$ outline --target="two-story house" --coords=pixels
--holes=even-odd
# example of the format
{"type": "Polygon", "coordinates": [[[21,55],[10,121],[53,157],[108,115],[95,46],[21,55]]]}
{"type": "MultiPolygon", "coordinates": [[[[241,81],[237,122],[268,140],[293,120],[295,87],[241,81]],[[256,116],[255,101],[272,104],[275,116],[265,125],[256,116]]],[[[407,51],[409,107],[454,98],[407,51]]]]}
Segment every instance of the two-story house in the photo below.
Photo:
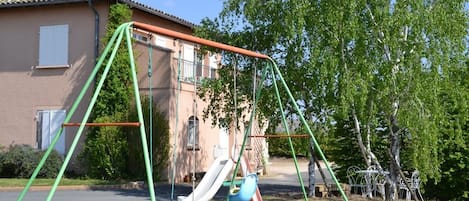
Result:
{"type": "MultiPolygon", "coordinates": [[[[100,43],[100,38],[105,34],[110,5],[117,2],[127,4],[133,11],[133,20],[192,35],[195,24],[131,0],[88,0],[0,0],[0,145],[5,146],[12,144],[28,144],[41,149],[47,148],[52,137],[62,125],[63,120],[91,72],[101,49],[105,46],[100,43]]],[[[193,170],[191,161],[197,161],[196,172],[205,172],[214,159],[215,146],[226,150],[234,141],[227,130],[211,125],[210,121],[202,121],[202,109],[208,105],[195,95],[197,80],[217,78],[216,71],[220,60],[219,55],[209,55],[197,56],[197,45],[192,43],[140,30],[134,30],[135,46],[138,53],[137,61],[140,89],[141,93],[147,93],[149,88],[147,72],[148,60],[148,42],[152,48],[153,71],[152,86],[154,97],[161,111],[165,113],[169,123],[171,135],[171,145],[176,135],[179,140],[176,149],[171,149],[171,156],[175,151],[178,157],[176,162],[177,170],[176,180],[180,181],[193,170]],[[177,68],[181,67],[181,87],[178,91],[177,68]],[[182,58],[182,64],[178,65],[179,51],[182,58]],[[193,146],[197,148],[196,155],[190,151],[193,146]],[[193,128],[198,128],[198,132],[190,132],[193,128]],[[194,101],[198,104],[194,112],[194,101]]],[[[67,127],[56,148],[62,154],[66,153],[76,132],[76,128],[67,127]]],[[[79,122],[84,114],[92,92],[88,91],[84,102],[80,104],[70,122],[79,122]]],[[[260,166],[261,151],[266,147],[257,147],[247,152],[255,165],[260,166]]],[[[171,161],[168,167],[168,173],[174,168],[171,161]]]]}

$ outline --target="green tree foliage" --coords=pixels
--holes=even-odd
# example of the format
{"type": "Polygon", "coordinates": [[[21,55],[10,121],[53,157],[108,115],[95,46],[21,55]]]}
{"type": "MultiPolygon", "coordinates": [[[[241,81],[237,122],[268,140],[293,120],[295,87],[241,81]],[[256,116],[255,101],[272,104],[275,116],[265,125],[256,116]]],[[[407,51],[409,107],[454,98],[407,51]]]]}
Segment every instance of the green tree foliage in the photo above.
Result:
{"type": "MultiPolygon", "coordinates": [[[[270,138],[268,139],[269,147],[269,154],[270,156],[274,156],[291,157],[292,155],[291,149],[288,140],[288,138],[284,137],[286,138],[270,138]]],[[[292,138],[292,143],[295,149],[295,152],[297,156],[308,156],[309,152],[309,141],[304,139],[305,138],[292,138]]],[[[286,135],[284,134],[279,134],[282,135],[286,135]]]]}
{"type": "MultiPolygon", "coordinates": [[[[121,127],[93,127],[88,129],[87,136],[82,154],[82,158],[88,168],[88,173],[93,177],[107,179],[115,179],[127,176],[126,175],[127,143],[126,135],[121,127]]],[[[130,69],[130,61],[127,49],[123,41],[112,64],[110,73],[108,74],[101,90],[98,96],[97,101],[92,111],[91,121],[96,122],[120,122],[125,121],[129,108],[132,95],[130,69]]],[[[107,31],[102,43],[107,44],[117,27],[122,24],[131,20],[131,11],[125,4],[112,4],[110,10],[107,31]]],[[[96,85],[98,83],[102,73],[102,71],[97,74],[96,85]]]]}
{"type": "Polygon", "coordinates": [[[469,197],[469,167],[469,147],[467,142],[469,142],[469,104],[467,100],[469,100],[469,72],[467,68],[453,69],[449,76],[451,78],[450,82],[446,83],[444,87],[445,89],[440,98],[440,103],[445,110],[448,121],[444,121],[440,126],[441,138],[437,141],[442,145],[439,150],[442,158],[442,162],[440,166],[442,176],[440,181],[431,179],[425,189],[427,196],[432,198],[436,198],[440,200],[467,200],[469,197]],[[459,86],[463,86],[462,91],[454,88],[454,86],[459,86]]]}
{"type": "MultiPolygon", "coordinates": [[[[123,41],[120,46],[116,56],[112,64],[111,71],[108,75],[99,94],[97,101],[93,109],[93,117],[100,117],[108,115],[114,115],[115,113],[127,111],[130,104],[132,91],[131,89],[130,61],[125,41],[123,41]]],[[[132,11],[124,4],[113,4],[110,8],[107,30],[105,37],[102,41],[102,44],[107,44],[117,27],[126,22],[131,21],[132,11]]],[[[96,85],[99,81],[102,71],[97,74],[96,85]]],[[[106,61],[103,63],[107,63],[107,59],[106,61]]]]}
{"type": "MultiPolygon", "coordinates": [[[[152,108],[152,132],[153,134],[152,139],[153,146],[152,144],[153,178],[156,181],[160,180],[163,173],[167,167],[169,159],[170,146],[169,141],[170,140],[169,123],[164,114],[158,109],[157,105],[153,103],[152,108]]],[[[128,153],[129,157],[127,163],[129,177],[137,179],[144,179],[146,175],[140,133],[139,129],[135,127],[127,127],[126,129],[128,145],[128,153]]],[[[141,99],[143,108],[143,114],[146,131],[146,138],[150,140],[150,110],[149,97],[144,95],[141,99]]],[[[138,121],[137,110],[133,110],[129,114],[128,120],[133,122],[138,121]]],[[[148,145],[148,146],[150,150],[150,145],[148,145]]]]}
{"type": "MultiPolygon", "coordinates": [[[[466,157],[453,154],[449,147],[467,137],[467,113],[459,100],[442,104],[441,99],[446,92],[467,94],[467,85],[451,81],[456,72],[467,76],[468,28],[468,12],[464,7],[467,1],[463,0],[439,1],[338,1],[274,0],[270,1],[252,0],[230,0],[225,2],[220,18],[212,21],[205,19],[197,32],[200,36],[265,53],[276,60],[287,82],[309,120],[320,119],[322,124],[335,130],[334,138],[343,143],[350,143],[336,154],[359,154],[363,159],[362,166],[377,165],[391,171],[387,181],[393,191],[387,199],[396,199],[397,186],[402,168],[419,170],[424,184],[430,177],[433,182],[439,182],[442,176],[450,175],[441,171],[449,157],[464,161],[466,157]],[[442,137],[453,135],[449,130],[460,129],[461,136],[448,138],[442,143],[442,137]],[[456,108],[457,112],[453,112],[447,108],[456,108]],[[448,114],[461,114],[462,118],[448,114]]],[[[233,72],[229,66],[221,70],[221,79],[207,84],[210,88],[203,91],[207,100],[215,100],[216,104],[206,109],[205,114],[215,117],[221,113],[233,111],[231,99],[219,99],[233,96],[232,88],[233,72]]],[[[254,67],[262,68],[258,61],[227,55],[226,65],[242,66],[237,74],[239,88],[236,94],[249,100],[254,67]]],[[[270,77],[260,103],[262,115],[268,118],[271,127],[277,127],[280,117],[271,88],[271,84],[275,77],[270,77]]],[[[287,113],[294,109],[284,100],[287,113]]],[[[343,161],[334,161],[340,165],[348,165],[343,161]]],[[[465,145],[458,148],[464,154],[465,145]]]]}

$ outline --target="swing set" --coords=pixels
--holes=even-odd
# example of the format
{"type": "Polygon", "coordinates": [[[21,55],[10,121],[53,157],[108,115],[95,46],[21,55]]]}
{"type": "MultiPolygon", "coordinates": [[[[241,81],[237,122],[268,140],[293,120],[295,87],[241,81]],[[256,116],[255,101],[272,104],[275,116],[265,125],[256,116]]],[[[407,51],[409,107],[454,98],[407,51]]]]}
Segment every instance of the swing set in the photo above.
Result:
{"type": "MultiPolygon", "coordinates": [[[[212,41],[151,25],[138,22],[129,22],[121,25],[116,29],[97,62],[94,68],[64,120],[63,126],[58,130],[49,147],[46,151],[17,200],[22,201],[59,139],[65,126],[75,126],[79,127],[53,185],[50,190],[46,200],[50,201],[54,195],[56,190],[84,130],[85,126],[132,126],[139,127],[147,179],[148,184],[154,184],[152,169],[151,152],[148,148],[136,71],[135,61],[132,49],[131,32],[133,28],[144,30],[150,33],[154,33],[197,44],[203,45],[238,54],[259,59],[265,61],[262,69],[260,82],[256,85],[256,79],[254,79],[253,105],[248,126],[244,133],[241,148],[228,160],[217,160],[224,165],[212,165],[214,169],[223,168],[219,172],[232,172],[227,200],[236,201],[241,201],[253,199],[262,200],[257,184],[257,174],[249,174],[249,163],[243,155],[247,139],[252,128],[252,124],[256,111],[256,105],[261,95],[264,81],[270,76],[276,94],[278,106],[282,116],[282,124],[286,132],[297,172],[298,180],[301,184],[304,200],[309,200],[302,180],[291,139],[294,135],[290,134],[277,83],[281,85],[287,93],[289,99],[314,145],[315,149],[325,164],[343,199],[349,201],[336,178],[327,160],[321,150],[311,130],[275,62],[269,56],[244,49],[212,41]],[[120,44],[124,39],[129,54],[130,66],[134,98],[139,122],[86,123],[96,102],[99,93],[110,70],[120,44]],[[81,123],[70,123],[71,118],[103,65],[105,58],[109,58],[104,69],[81,123]],[[240,166],[246,174],[236,192],[235,179],[240,166]],[[231,171],[233,165],[235,170],[231,171]]],[[[201,186],[205,178],[208,185],[214,185],[213,182],[220,182],[219,177],[225,178],[228,173],[213,176],[213,180],[204,177],[197,187],[201,186]]],[[[148,76],[151,81],[152,71],[151,48],[149,44],[149,55],[148,76]]],[[[175,169],[173,167],[171,185],[171,201],[174,197],[175,169]]],[[[148,185],[149,192],[151,201],[156,201],[154,185],[148,185]]],[[[195,200],[196,191],[203,191],[204,189],[197,190],[193,181],[193,194],[181,200],[195,200]]],[[[178,71],[178,83],[177,90],[181,91],[180,80],[180,65],[178,71]]],[[[176,92],[176,105],[178,105],[180,95],[176,92]]],[[[177,143],[177,125],[176,127],[174,147],[177,143]]],[[[236,74],[234,74],[234,85],[236,88],[236,74]]],[[[173,158],[174,163],[177,156],[174,153],[173,158]]],[[[150,98],[152,96],[150,80],[150,98]]],[[[195,114],[197,106],[195,102],[194,109],[195,114]]],[[[216,193],[221,184],[217,184],[216,193]]],[[[194,91],[197,90],[194,80],[194,91]]],[[[179,119],[176,115],[176,126],[179,119]]],[[[196,149],[193,148],[193,155],[196,149]]],[[[181,60],[179,55],[179,65],[181,60]]]]}

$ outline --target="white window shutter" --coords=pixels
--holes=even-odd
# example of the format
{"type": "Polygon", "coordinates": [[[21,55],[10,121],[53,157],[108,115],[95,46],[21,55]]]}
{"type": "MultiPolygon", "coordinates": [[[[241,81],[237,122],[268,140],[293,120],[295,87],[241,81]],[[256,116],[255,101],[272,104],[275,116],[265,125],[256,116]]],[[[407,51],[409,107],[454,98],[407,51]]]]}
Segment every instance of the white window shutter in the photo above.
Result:
{"type": "Polygon", "coordinates": [[[215,75],[216,71],[216,70],[218,66],[217,55],[213,55],[209,57],[209,68],[210,66],[209,74],[209,78],[215,78],[216,74],[215,75]]]}
{"type": "Polygon", "coordinates": [[[155,41],[155,45],[162,47],[166,47],[166,41],[167,41],[165,37],[157,35],[156,34],[155,41]]]}
{"type": "Polygon", "coordinates": [[[194,76],[194,46],[186,44],[184,44],[183,47],[183,59],[184,57],[183,66],[183,74],[184,78],[193,78],[194,76]]]}
{"type": "MultiPolygon", "coordinates": [[[[66,116],[65,110],[54,110],[52,112],[51,110],[51,116],[50,120],[51,124],[50,125],[51,129],[50,136],[50,143],[48,144],[52,143],[52,140],[55,136],[59,130],[61,128],[66,116]]],[[[63,131],[62,130],[62,134],[59,139],[54,148],[57,151],[62,155],[66,154],[65,153],[65,132],[63,131]]]]}
{"type": "MultiPolygon", "coordinates": [[[[40,149],[44,150],[48,148],[52,142],[55,136],[61,127],[65,119],[66,114],[65,110],[43,110],[38,112],[41,116],[40,120],[43,121],[39,124],[43,128],[37,128],[41,130],[41,143],[39,146],[40,149]]],[[[64,156],[65,152],[65,130],[63,130],[61,135],[54,148],[57,152],[64,156]]]]}
{"type": "Polygon", "coordinates": [[[49,136],[50,130],[50,112],[48,111],[39,111],[39,115],[41,115],[41,121],[42,121],[40,125],[42,126],[41,131],[41,141],[40,148],[43,150],[47,149],[50,143],[50,134],[49,136]]]}
{"type": "Polygon", "coordinates": [[[217,63],[217,55],[213,55],[209,57],[209,64],[210,68],[217,68],[218,64],[217,63]]]}
{"type": "Polygon", "coordinates": [[[39,55],[39,66],[47,66],[68,65],[68,45],[69,25],[65,25],[43,26],[40,27],[39,55]]]}

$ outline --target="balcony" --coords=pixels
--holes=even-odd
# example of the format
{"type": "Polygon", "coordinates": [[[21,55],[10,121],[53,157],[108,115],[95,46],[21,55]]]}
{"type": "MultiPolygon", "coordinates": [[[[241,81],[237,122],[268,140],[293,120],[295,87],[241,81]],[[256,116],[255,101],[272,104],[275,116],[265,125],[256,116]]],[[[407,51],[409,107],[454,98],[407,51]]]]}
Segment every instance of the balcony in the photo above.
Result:
{"type": "MultiPolygon", "coordinates": [[[[204,80],[205,79],[216,79],[217,75],[217,71],[216,67],[212,67],[208,65],[203,65],[203,63],[201,62],[197,62],[185,60],[181,60],[180,70],[180,75],[181,81],[193,83],[195,81],[200,82],[204,80]]],[[[178,63],[178,59],[174,59],[175,64],[177,65],[178,63]]]]}

